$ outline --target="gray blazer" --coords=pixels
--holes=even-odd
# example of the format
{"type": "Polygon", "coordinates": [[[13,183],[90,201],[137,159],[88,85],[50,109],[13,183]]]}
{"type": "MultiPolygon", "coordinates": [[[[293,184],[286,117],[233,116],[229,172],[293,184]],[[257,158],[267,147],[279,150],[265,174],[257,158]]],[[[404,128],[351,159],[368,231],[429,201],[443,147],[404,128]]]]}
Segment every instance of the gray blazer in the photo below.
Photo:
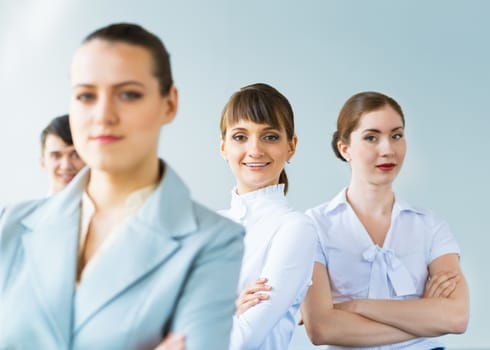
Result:
{"type": "Polygon", "coordinates": [[[237,284],[243,250],[241,227],[192,201],[188,190],[173,170],[167,165],[165,176],[143,206],[111,245],[98,258],[97,264],[75,290],[74,286],[77,257],[81,197],[89,177],[88,169],[83,170],[64,191],[50,198],[27,202],[7,209],[0,219],[0,349],[153,349],[169,331],[185,335],[187,350],[204,349],[223,350],[228,349],[237,284]]]}

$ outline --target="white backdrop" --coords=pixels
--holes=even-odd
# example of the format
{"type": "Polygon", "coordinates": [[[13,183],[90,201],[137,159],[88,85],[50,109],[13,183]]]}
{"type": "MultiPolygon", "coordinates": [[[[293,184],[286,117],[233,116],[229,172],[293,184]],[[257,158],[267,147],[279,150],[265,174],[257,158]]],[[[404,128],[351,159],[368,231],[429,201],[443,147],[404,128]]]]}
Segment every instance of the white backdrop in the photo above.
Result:
{"type": "MultiPolygon", "coordinates": [[[[0,0],[0,47],[1,145],[2,172],[0,186],[0,204],[41,196],[47,192],[47,180],[39,166],[39,132],[50,119],[67,111],[69,91],[69,66],[72,54],[84,36],[93,30],[111,22],[127,21],[136,22],[155,32],[162,38],[171,54],[175,81],[180,91],[180,108],[176,121],[162,132],[161,153],[185,179],[197,200],[215,209],[226,207],[233,180],[218,152],[220,112],[230,94],[245,84],[262,81],[272,84],[289,97],[295,111],[299,142],[298,151],[288,168],[291,187],[289,198],[294,207],[302,210],[329,199],[347,183],[349,176],[346,166],[333,156],[329,145],[338,110],[349,96],[363,90],[379,90],[395,97],[406,111],[408,155],[396,187],[398,196],[424,207],[429,207],[448,220],[463,250],[462,263],[471,289],[471,319],[466,335],[448,337],[447,343],[451,349],[489,349],[490,276],[486,263],[490,241],[486,219],[490,190],[489,132],[490,58],[490,1],[387,1],[321,0],[288,1],[252,0],[171,1],[83,0],[0,0]]],[[[292,349],[313,349],[300,328],[294,338],[292,349]]]]}

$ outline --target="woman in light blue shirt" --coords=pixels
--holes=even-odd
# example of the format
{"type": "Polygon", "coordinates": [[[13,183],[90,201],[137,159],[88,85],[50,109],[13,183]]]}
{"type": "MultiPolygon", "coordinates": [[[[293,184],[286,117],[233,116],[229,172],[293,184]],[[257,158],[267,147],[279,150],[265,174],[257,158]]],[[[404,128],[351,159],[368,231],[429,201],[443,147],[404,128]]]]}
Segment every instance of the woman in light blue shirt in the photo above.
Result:
{"type": "Polygon", "coordinates": [[[238,288],[237,310],[234,318],[230,349],[235,350],[257,349],[266,350],[287,349],[295,327],[295,316],[310,284],[316,240],[316,233],[313,225],[307,216],[291,208],[286,199],[288,181],[284,168],[295,152],[297,140],[294,130],[293,111],[287,99],[277,89],[265,84],[254,84],[242,88],[231,97],[224,109],[221,121],[221,151],[223,158],[227,161],[236,180],[236,185],[231,194],[231,207],[221,213],[244,226],[246,233],[244,240],[245,250],[238,288]]]}
{"type": "Polygon", "coordinates": [[[169,338],[172,343],[185,344],[187,350],[216,349],[227,350],[234,311],[235,292],[243,249],[243,228],[193,201],[187,187],[169,165],[157,157],[160,128],[172,121],[178,109],[178,95],[172,79],[168,52],[158,37],[135,24],[119,23],[99,29],[87,37],[74,56],[71,72],[70,124],[75,146],[87,165],[63,191],[46,199],[23,203],[5,210],[0,219],[0,349],[118,349],[153,349],[171,331],[183,337],[169,338]]]}
{"type": "Polygon", "coordinates": [[[335,154],[351,166],[351,180],[349,185],[330,201],[307,211],[316,226],[320,242],[313,274],[313,283],[302,307],[302,316],[312,343],[334,345],[328,349],[353,348],[431,350],[445,347],[438,337],[444,334],[465,332],[468,320],[468,289],[459,264],[459,248],[446,223],[430,211],[421,209],[404,202],[395,196],[392,185],[402,166],[406,150],[404,130],[405,122],[402,110],[395,100],[380,93],[364,92],[351,97],[340,111],[332,143],[335,154]]]}

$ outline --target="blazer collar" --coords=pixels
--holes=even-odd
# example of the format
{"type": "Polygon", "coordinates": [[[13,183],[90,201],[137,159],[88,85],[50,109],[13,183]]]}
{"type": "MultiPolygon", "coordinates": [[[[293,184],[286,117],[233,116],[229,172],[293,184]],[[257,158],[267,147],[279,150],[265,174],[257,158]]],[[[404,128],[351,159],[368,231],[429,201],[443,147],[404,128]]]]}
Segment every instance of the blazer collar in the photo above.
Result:
{"type": "Polygon", "coordinates": [[[37,209],[23,219],[22,224],[26,230],[22,237],[27,268],[32,271],[31,276],[33,290],[40,300],[40,304],[44,310],[50,323],[58,336],[68,344],[71,334],[73,297],[77,255],[79,223],[79,208],[80,198],[88,178],[87,168],[64,190],[49,199],[37,209]]]}
{"type": "Polygon", "coordinates": [[[197,223],[194,213],[193,204],[188,189],[173,170],[167,164],[162,180],[137,213],[109,247],[98,257],[97,264],[84,278],[78,286],[75,302],[75,308],[74,331],[77,332],[107,304],[167,260],[180,248],[179,237],[189,234],[197,229],[197,223]]]}
{"type": "Polygon", "coordinates": [[[189,192],[187,188],[170,166],[166,165],[164,175],[157,187],[139,210],[136,215],[120,233],[112,245],[99,256],[96,267],[80,283],[73,301],[77,257],[80,213],[80,201],[89,179],[90,173],[88,168],[82,170],[67,188],[47,201],[41,208],[25,218],[22,223],[30,232],[24,236],[23,240],[26,251],[26,259],[33,272],[33,280],[34,288],[39,295],[48,315],[64,338],[68,336],[73,322],[75,332],[81,328],[87,321],[112,300],[174,254],[180,246],[178,238],[196,230],[198,226],[189,192]]]}

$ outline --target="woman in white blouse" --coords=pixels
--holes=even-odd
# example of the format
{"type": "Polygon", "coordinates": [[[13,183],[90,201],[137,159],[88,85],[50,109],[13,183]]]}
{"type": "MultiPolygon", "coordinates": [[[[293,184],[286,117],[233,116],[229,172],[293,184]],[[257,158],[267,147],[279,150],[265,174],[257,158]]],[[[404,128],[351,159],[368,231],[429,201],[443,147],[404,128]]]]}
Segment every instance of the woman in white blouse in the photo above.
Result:
{"type": "Polygon", "coordinates": [[[443,349],[444,345],[438,337],[448,333],[464,333],[468,320],[468,288],[459,264],[459,248],[446,223],[431,212],[409,205],[395,196],[392,185],[403,163],[406,151],[404,132],[405,121],[400,105],[390,97],[374,92],[364,92],[353,96],[345,103],[339,115],[332,143],[336,155],[351,166],[351,180],[348,186],[330,201],[307,211],[317,227],[320,243],[314,268],[313,283],[302,307],[302,317],[313,344],[337,345],[328,349],[353,348],[388,349],[443,349]]]}
{"type": "Polygon", "coordinates": [[[231,338],[230,349],[268,349],[272,350],[287,349],[295,326],[295,315],[311,282],[316,236],[313,223],[303,214],[290,208],[285,197],[288,182],[284,167],[296,151],[297,137],[294,132],[293,111],[287,99],[273,87],[265,84],[254,84],[242,88],[231,97],[224,109],[221,121],[221,151],[223,158],[227,161],[236,180],[236,187],[232,190],[231,208],[221,213],[245,226],[246,234],[244,239],[245,249],[238,289],[239,293],[231,338]]]}

